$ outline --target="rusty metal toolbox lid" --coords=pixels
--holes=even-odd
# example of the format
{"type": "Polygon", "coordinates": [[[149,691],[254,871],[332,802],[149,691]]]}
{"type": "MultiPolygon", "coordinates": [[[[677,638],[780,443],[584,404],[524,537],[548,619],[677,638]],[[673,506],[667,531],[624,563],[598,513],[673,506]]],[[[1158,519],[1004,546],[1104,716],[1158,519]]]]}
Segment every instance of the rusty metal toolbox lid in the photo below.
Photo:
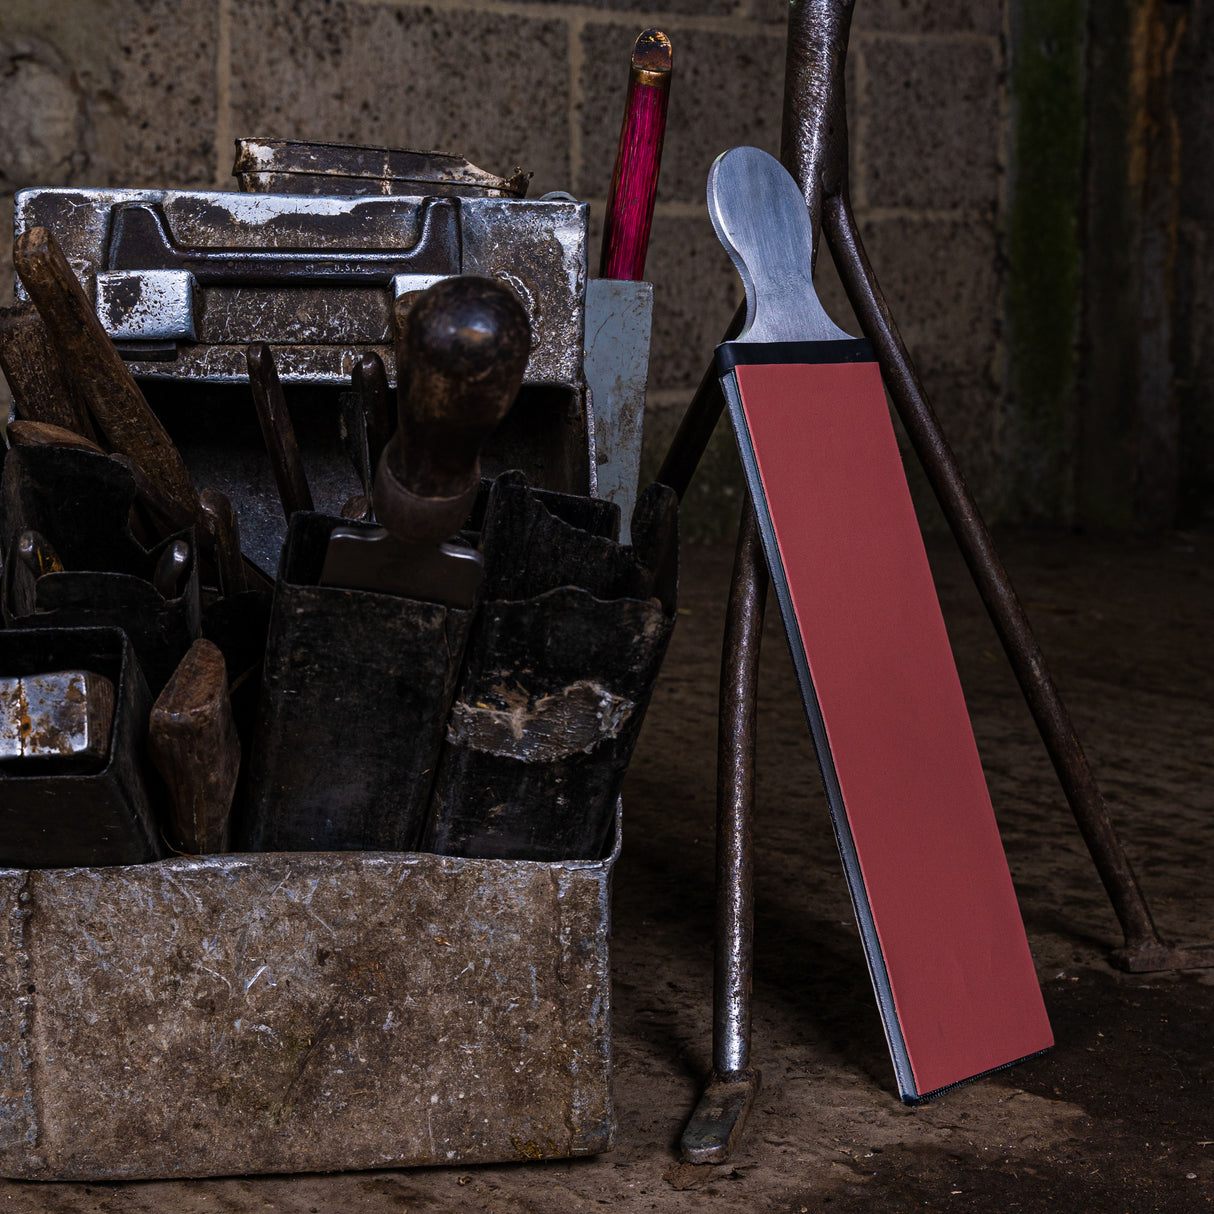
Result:
{"type": "Polygon", "coordinates": [[[9,926],[0,973],[0,1175],[12,1178],[95,1181],[537,1160],[597,1153],[613,1146],[609,954],[610,877],[619,847],[618,814],[615,847],[600,861],[544,863],[365,852],[229,855],[109,869],[0,870],[9,926]]]}
{"type": "Polygon", "coordinates": [[[270,193],[420,195],[434,194],[522,198],[526,193],[531,174],[518,168],[505,180],[473,165],[460,157],[439,152],[384,148],[377,146],[262,138],[237,139],[233,171],[242,192],[270,193]]]}
{"type": "Polygon", "coordinates": [[[252,340],[274,345],[280,378],[286,383],[343,385],[359,357],[371,350],[379,354],[394,382],[390,319],[394,299],[423,289],[446,274],[476,274],[499,278],[513,287],[529,314],[534,343],[523,383],[582,389],[588,206],[569,199],[450,196],[329,196],[157,190],[37,188],[17,193],[13,223],[18,234],[40,225],[51,230],[95,303],[99,317],[138,378],[225,383],[246,382],[245,348],[252,340]]]}

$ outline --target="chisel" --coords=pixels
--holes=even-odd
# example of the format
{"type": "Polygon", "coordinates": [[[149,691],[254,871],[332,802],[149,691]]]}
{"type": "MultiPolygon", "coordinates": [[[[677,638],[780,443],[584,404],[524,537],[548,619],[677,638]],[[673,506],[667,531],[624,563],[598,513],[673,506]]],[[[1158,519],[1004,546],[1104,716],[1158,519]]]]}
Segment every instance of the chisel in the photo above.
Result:
{"type": "Polygon", "coordinates": [[[748,318],[739,338],[717,347],[717,368],[729,407],[818,757],[838,843],[903,1101],[916,1103],[952,1086],[1045,1050],[1052,1037],[891,423],[879,371],[868,342],[851,338],[828,319],[812,287],[812,228],[803,197],[779,161],[756,148],[735,148],[714,162],[707,187],[710,217],[745,286],[748,318]]]}
{"type": "Polygon", "coordinates": [[[473,603],[483,564],[477,550],[447,540],[466,522],[478,490],[480,446],[511,406],[519,390],[531,345],[527,313],[511,289],[497,280],[472,276],[446,278],[423,292],[410,307],[402,299],[397,305],[398,427],[380,458],[373,489],[374,511],[383,526],[375,528],[338,527],[331,533],[320,584],[370,590],[462,606],[473,603]]]}

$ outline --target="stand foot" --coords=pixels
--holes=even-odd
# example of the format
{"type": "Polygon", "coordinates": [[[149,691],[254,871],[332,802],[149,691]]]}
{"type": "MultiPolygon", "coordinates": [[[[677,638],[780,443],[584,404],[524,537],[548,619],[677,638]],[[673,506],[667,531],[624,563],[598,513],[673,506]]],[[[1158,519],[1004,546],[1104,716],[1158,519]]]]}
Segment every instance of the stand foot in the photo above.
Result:
{"type": "Polygon", "coordinates": [[[714,1073],[681,1138],[681,1154],[685,1162],[700,1165],[726,1163],[742,1132],[760,1085],[760,1073],[753,1068],[721,1075],[714,1073]]]}

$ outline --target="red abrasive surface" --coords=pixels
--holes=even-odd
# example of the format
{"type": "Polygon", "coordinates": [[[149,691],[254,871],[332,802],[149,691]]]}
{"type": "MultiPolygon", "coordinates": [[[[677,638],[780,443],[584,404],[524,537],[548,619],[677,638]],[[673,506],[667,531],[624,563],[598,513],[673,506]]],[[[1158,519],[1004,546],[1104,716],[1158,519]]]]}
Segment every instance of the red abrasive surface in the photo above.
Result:
{"type": "Polygon", "coordinates": [[[813,365],[741,365],[735,372],[800,636],[814,685],[918,1094],[929,1093],[1047,1048],[1052,1037],[951,651],[893,433],[878,368],[872,363],[813,365]]]}

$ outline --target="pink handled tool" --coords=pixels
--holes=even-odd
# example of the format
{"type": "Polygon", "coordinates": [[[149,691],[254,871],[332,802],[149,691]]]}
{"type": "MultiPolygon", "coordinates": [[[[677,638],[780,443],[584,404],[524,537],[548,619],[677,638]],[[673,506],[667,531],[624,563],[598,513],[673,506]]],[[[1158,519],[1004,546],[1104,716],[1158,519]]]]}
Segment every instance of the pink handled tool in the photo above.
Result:
{"type": "Polygon", "coordinates": [[[650,28],[637,37],[632,55],[628,93],[606,213],[599,278],[636,281],[642,280],[649,238],[664,137],[672,58],[670,41],[663,32],[650,28]]]}

